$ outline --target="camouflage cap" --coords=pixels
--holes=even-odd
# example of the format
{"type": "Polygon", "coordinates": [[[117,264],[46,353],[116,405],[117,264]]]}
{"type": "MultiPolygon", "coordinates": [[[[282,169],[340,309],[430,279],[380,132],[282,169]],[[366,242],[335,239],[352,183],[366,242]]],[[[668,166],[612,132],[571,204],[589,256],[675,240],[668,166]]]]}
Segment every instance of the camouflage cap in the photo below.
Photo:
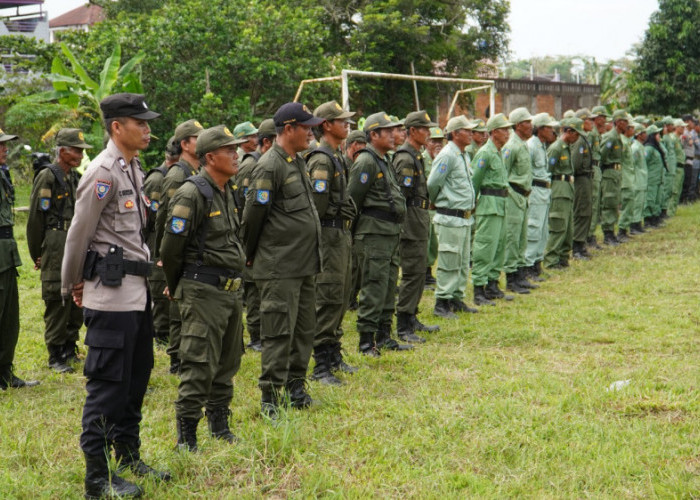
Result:
{"type": "Polygon", "coordinates": [[[351,144],[356,142],[365,143],[367,142],[365,132],[360,130],[352,130],[348,135],[346,140],[346,144],[351,144]]]}
{"type": "Polygon", "coordinates": [[[521,107],[513,110],[509,115],[508,120],[514,125],[523,122],[532,120],[532,116],[529,112],[525,107],[521,107]]]}
{"type": "Polygon", "coordinates": [[[482,119],[474,119],[471,124],[474,132],[487,132],[486,121],[482,119]]]}
{"type": "Polygon", "coordinates": [[[611,117],[610,116],[605,106],[599,105],[592,108],[591,113],[594,118],[599,116],[603,116],[607,118],[611,117]]]}
{"type": "Polygon", "coordinates": [[[18,138],[18,136],[14,135],[5,134],[5,133],[1,128],[0,130],[0,143],[12,140],[14,140],[18,138]]]}
{"type": "Polygon", "coordinates": [[[179,155],[180,151],[178,147],[178,143],[175,140],[175,136],[172,136],[168,141],[165,148],[166,153],[171,156],[179,155]]]}
{"type": "Polygon", "coordinates": [[[473,126],[467,119],[464,115],[459,115],[451,118],[448,121],[444,130],[445,134],[450,134],[456,131],[461,129],[472,130],[473,126]]]}
{"type": "Polygon", "coordinates": [[[64,128],[59,130],[56,136],[56,147],[74,147],[84,149],[92,149],[91,145],[86,143],[82,130],[75,128],[64,128]]]}
{"type": "Polygon", "coordinates": [[[497,129],[506,128],[510,128],[513,124],[508,121],[503,113],[498,113],[490,118],[487,122],[487,131],[491,132],[497,129]]]}
{"type": "Polygon", "coordinates": [[[617,110],[613,113],[612,118],[613,122],[620,120],[632,121],[630,116],[625,110],[621,109],[617,110]]]}
{"type": "Polygon", "coordinates": [[[575,114],[575,117],[579,118],[582,120],[591,119],[594,117],[590,110],[587,108],[582,108],[578,110],[577,110],[575,114]]]}
{"type": "Polygon", "coordinates": [[[234,134],[223,124],[203,130],[197,137],[196,150],[196,155],[200,157],[210,152],[225,146],[238,145],[247,141],[235,138],[234,134]]]}
{"type": "Polygon", "coordinates": [[[534,116],[532,122],[534,127],[544,127],[548,126],[551,127],[555,127],[559,126],[559,122],[555,120],[547,113],[543,112],[538,114],[534,116]]]}
{"type": "Polygon", "coordinates": [[[233,132],[234,136],[238,139],[252,135],[258,134],[258,130],[250,121],[246,121],[236,125],[233,132]]]}
{"type": "Polygon", "coordinates": [[[410,127],[436,127],[438,124],[432,121],[428,113],[424,110],[420,110],[413,112],[409,113],[404,120],[404,125],[407,129],[410,127]]]}
{"type": "Polygon", "coordinates": [[[586,135],[582,128],[583,124],[583,120],[579,118],[575,117],[569,117],[561,121],[561,125],[563,128],[567,128],[571,129],[575,131],[581,135],[586,135]]]}
{"type": "Polygon", "coordinates": [[[315,116],[326,120],[347,119],[354,117],[357,112],[346,111],[334,100],[322,104],[316,108],[313,114],[315,116]]]}
{"type": "Polygon", "coordinates": [[[445,135],[440,127],[431,127],[430,130],[430,139],[444,139],[445,135]]]}
{"type": "Polygon", "coordinates": [[[257,132],[258,136],[263,137],[268,137],[276,135],[276,129],[273,118],[269,118],[262,121],[259,127],[257,132]]]}
{"type": "Polygon", "coordinates": [[[203,126],[195,119],[191,119],[186,121],[179,124],[176,128],[174,132],[174,137],[176,142],[179,143],[183,140],[189,137],[197,137],[203,130],[203,126]]]}
{"type": "Polygon", "coordinates": [[[366,118],[364,125],[363,130],[367,132],[378,129],[387,128],[393,128],[397,127],[402,126],[400,123],[393,121],[389,115],[384,112],[379,112],[371,115],[366,118]]]}

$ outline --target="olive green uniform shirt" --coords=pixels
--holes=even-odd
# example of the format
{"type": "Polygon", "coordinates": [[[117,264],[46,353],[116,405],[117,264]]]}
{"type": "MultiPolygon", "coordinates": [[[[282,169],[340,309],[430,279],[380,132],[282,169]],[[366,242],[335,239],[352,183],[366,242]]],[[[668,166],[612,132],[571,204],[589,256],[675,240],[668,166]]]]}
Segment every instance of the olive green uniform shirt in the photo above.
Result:
{"type": "Polygon", "coordinates": [[[169,200],[182,185],[188,177],[197,174],[197,168],[182,158],[179,161],[172,165],[168,172],[163,180],[160,202],[156,218],[156,234],[155,249],[160,248],[164,232],[166,220],[168,216],[169,204],[169,200]],[[186,175],[185,171],[190,174],[186,175]]]}
{"type": "MultiPolygon", "coordinates": [[[[14,226],[14,215],[12,209],[14,202],[14,189],[6,173],[0,169],[0,227],[10,227],[14,226]]],[[[0,238],[0,273],[5,271],[13,267],[18,267],[22,265],[16,242],[14,238],[0,238]]]]}
{"type": "Polygon", "coordinates": [[[298,155],[290,156],[277,142],[260,159],[251,179],[251,184],[246,196],[246,206],[243,216],[247,261],[253,260],[253,280],[263,280],[282,278],[298,278],[317,274],[320,269],[319,247],[321,236],[319,217],[312,199],[312,189],[303,159],[298,155]]]}
{"type": "Polygon", "coordinates": [[[590,147],[590,143],[584,135],[579,135],[579,139],[570,146],[571,160],[573,171],[576,176],[589,175],[593,173],[593,163],[592,152],[590,147]]]}
{"type": "Polygon", "coordinates": [[[588,131],[587,137],[591,151],[593,161],[600,161],[601,157],[600,147],[601,145],[601,137],[596,127],[593,128],[589,133],[588,131]]]}
{"type": "Polygon", "coordinates": [[[600,153],[600,160],[601,166],[612,164],[619,164],[622,162],[623,144],[620,135],[614,127],[613,129],[604,134],[601,138],[600,153]]]}
{"type": "Polygon", "coordinates": [[[27,224],[27,241],[31,258],[34,263],[41,257],[41,281],[61,281],[61,264],[63,256],[67,232],[73,217],[76,194],[79,176],[75,170],[70,170],[68,174],[60,170],[62,180],[65,185],[65,190],[50,168],[44,168],[37,176],[34,182],[30,199],[30,209],[27,224]]]}
{"type": "Polygon", "coordinates": [[[144,182],[144,193],[147,197],[150,203],[147,217],[146,232],[146,242],[151,252],[152,259],[155,259],[159,253],[158,248],[156,248],[156,229],[157,215],[163,195],[163,183],[165,175],[159,168],[148,172],[144,182]]]}
{"type": "Polygon", "coordinates": [[[508,182],[516,185],[527,191],[531,191],[533,177],[531,159],[527,145],[516,133],[512,133],[508,141],[504,146],[502,150],[502,155],[508,174],[508,182]]]}
{"type": "Polygon", "coordinates": [[[406,201],[406,215],[401,228],[401,238],[409,240],[428,240],[430,231],[430,216],[428,210],[429,201],[423,154],[406,141],[396,152],[393,159],[394,170],[397,176],[402,193],[406,201]],[[414,206],[418,202],[422,206],[414,206]]]}
{"type": "Polygon", "coordinates": [[[320,219],[332,219],[341,218],[345,220],[353,220],[357,213],[355,203],[349,195],[347,187],[347,174],[348,168],[345,155],[339,150],[334,151],[325,140],[321,139],[320,145],[315,151],[322,147],[333,151],[333,155],[338,162],[340,170],[326,154],[317,152],[309,156],[307,166],[313,190],[313,199],[320,219]]]}
{"type": "Polygon", "coordinates": [[[621,164],[622,168],[621,181],[621,189],[634,190],[635,182],[635,166],[631,148],[633,140],[625,136],[620,138],[622,139],[624,145],[621,164]]]}
{"type": "Polygon", "coordinates": [[[235,178],[235,183],[238,187],[238,204],[242,215],[242,213],[245,207],[245,200],[250,184],[250,179],[261,155],[259,148],[254,153],[246,153],[241,159],[239,166],[239,170],[235,178]],[[255,153],[260,154],[258,157],[255,153]]]}
{"type": "Polygon", "coordinates": [[[202,226],[205,225],[205,235],[201,265],[236,271],[242,271],[245,261],[244,253],[238,234],[240,227],[239,212],[236,204],[234,184],[230,181],[226,183],[225,187],[222,191],[206,170],[202,168],[198,175],[207,180],[214,192],[211,208],[209,208],[206,200],[194,183],[186,182],[176,191],[170,201],[163,239],[161,244],[160,253],[169,289],[175,291],[184,267],[188,264],[197,264],[202,226]]]}
{"type": "Polygon", "coordinates": [[[359,214],[355,227],[355,234],[369,234],[392,235],[400,234],[401,228],[400,222],[405,215],[406,210],[405,199],[400,189],[390,160],[387,156],[381,157],[369,143],[366,148],[379,156],[384,163],[383,168],[378,164],[373,155],[364,150],[358,153],[349,174],[348,187],[350,194],[358,208],[359,214]],[[363,213],[363,209],[370,209],[383,211],[396,217],[397,222],[393,222],[368,215],[363,213]]]}

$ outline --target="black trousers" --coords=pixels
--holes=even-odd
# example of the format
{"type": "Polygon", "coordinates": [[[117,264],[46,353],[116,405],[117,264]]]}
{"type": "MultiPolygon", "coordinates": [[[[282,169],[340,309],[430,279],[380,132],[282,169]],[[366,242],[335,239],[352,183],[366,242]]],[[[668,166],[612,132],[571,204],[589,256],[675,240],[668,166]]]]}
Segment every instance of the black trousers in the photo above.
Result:
{"type": "Polygon", "coordinates": [[[87,395],[83,412],[80,445],[84,453],[91,455],[108,454],[111,445],[117,442],[135,450],[140,447],[139,428],[142,417],[141,408],[154,361],[152,316],[149,297],[146,311],[110,312],[84,309],[84,318],[87,329],[85,344],[89,346],[84,368],[84,373],[88,380],[86,385],[87,395]]]}

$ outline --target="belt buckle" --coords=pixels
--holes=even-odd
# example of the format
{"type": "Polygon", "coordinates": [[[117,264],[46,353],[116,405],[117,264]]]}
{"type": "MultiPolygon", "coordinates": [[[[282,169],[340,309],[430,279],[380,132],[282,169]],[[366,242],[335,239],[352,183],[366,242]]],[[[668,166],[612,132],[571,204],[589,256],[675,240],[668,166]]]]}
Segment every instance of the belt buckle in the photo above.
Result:
{"type": "Polygon", "coordinates": [[[570,174],[569,179],[570,184],[574,184],[575,180],[574,176],[570,174]]]}
{"type": "Polygon", "coordinates": [[[223,288],[225,291],[234,292],[238,290],[239,290],[241,283],[241,279],[240,277],[238,278],[227,278],[226,282],[223,288]]]}
{"type": "Polygon", "coordinates": [[[551,182],[547,181],[546,182],[546,188],[551,188],[551,182]]]}

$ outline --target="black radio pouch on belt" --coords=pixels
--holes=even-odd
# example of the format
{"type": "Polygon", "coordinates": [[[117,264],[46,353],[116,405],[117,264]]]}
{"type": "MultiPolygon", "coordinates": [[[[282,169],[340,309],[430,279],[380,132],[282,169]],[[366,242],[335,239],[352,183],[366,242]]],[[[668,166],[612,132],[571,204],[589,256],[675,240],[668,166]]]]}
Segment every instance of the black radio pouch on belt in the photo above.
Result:
{"type": "Polygon", "coordinates": [[[91,250],[87,252],[86,258],[84,264],[82,276],[84,280],[92,280],[96,273],[96,267],[99,255],[97,251],[91,250]]]}
{"type": "Polygon", "coordinates": [[[124,273],[124,269],[123,248],[112,244],[109,249],[106,256],[98,261],[96,268],[102,283],[106,286],[121,286],[124,273]]]}

